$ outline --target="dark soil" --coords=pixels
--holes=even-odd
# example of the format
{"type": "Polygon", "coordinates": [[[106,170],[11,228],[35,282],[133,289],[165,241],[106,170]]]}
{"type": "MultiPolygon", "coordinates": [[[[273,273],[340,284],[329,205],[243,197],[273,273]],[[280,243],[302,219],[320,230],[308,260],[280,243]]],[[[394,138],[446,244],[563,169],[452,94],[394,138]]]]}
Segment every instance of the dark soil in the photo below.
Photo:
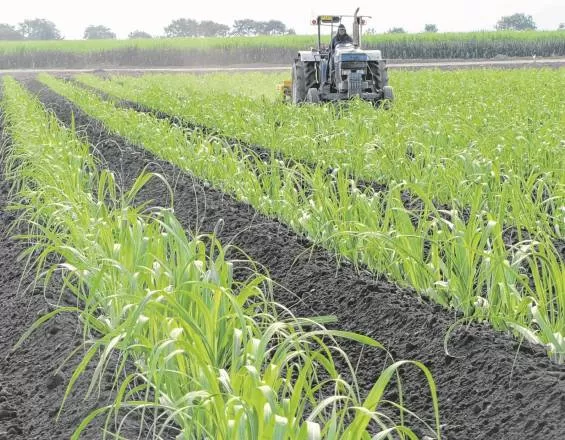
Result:
{"type": "MultiPolygon", "coordinates": [[[[508,335],[493,332],[487,325],[474,325],[457,329],[449,340],[450,356],[445,353],[443,345],[445,334],[456,319],[455,314],[428,303],[414,293],[365,273],[358,273],[347,262],[339,266],[334,256],[316,247],[275,220],[259,215],[249,206],[238,202],[120,138],[107,133],[101,124],[74,108],[64,99],[47,90],[35,81],[28,85],[63,123],[69,124],[74,110],[76,125],[96,148],[96,154],[103,158],[105,166],[115,171],[125,189],[146,165],[163,174],[175,189],[175,214],[186,228],[203,232],[218,230],[220,241],[237,245],[266,268],[278,284],[274,297],[300,315],[337,314],[340,327],[371,335],[385,345],[396,359],[421,360],[431,369],[438,388],[443,439],[556,439],[565,437],[565,367],[554,365],[538,347],[522,346],[508,335]]],[[[0,396],[7,395],[6,415],[24,428],[49,433],[54,423],[45,410],[56,397],[34,400],[46,376],[40,371],[24,371],[25,361],[20,359],[20,368],[13,369],[14,357],[30,355],[23,348],[10,356],[11,363],[1,363],[2,389],[0,396]]],[[[1,246],[0,283],[4,307],[1,342],[5,353],[33,319],[23,305],[35,301],[46,304],[42,296],[17,296],[13,294],[23,268],[14,258],[23,246],[5,238],[1,246]]],[[[407,369],[403,371],[404,401],[410,409],[431,421],[431,404],[423,376],[414,369],[407,369]]],[[[32,365],[58,365],[65,347],[72,346],[68,339],[58,342],[54,339],[74,328],[74,323],[45,339],[31,339],[26,348],[39,356],[32,365]]],[[[358,346],[344,342],[345,350],[357,360],[361,387],[366,392],[384,367],[384,356],[367,349],[361,354],[358,346]]],[[[74,413],[60,429],[70,431],[94,404],[77,401],[66,408],[74,413]]],[[[142,197],[157,202],[168,199],[164,185],[155,179],[143,192],[142,197]]],[[[46,434],[37,436],[22,435],[21,438],[68,438],[63,435],[46,434]]],[[[0,187],[0,200],[6,200],[6,184],[0,187]]],[[[7,213],[2,212],[2,228],[10,219],[7,213]]],[[[8,428],[0,412],[0,430],[8,428]]]]}

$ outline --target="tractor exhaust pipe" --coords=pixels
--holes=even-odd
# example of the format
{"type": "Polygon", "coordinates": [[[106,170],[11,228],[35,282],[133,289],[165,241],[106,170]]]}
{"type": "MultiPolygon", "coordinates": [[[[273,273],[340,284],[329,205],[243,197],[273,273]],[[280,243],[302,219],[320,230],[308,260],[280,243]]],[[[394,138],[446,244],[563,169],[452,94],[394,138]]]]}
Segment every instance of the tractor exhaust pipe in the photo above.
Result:
{"type": "Polygon", "coordinates": [[[358,7],[355,12],[353,18],[353,43],[354,47],[359,47],[360,43],[360,42],[359,21],[357,17],[358,12],[360,8],[358,7]]]}

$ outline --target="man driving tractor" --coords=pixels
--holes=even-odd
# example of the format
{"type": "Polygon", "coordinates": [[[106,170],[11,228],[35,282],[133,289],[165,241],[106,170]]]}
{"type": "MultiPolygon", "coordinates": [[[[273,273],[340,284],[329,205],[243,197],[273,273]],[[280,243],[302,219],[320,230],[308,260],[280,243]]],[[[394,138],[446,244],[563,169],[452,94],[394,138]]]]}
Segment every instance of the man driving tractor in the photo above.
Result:
{"type": "Polygon", "coordinates": [[[370,101],[376,106],[382,103],[390,103],[393,99],[392,87],[388,86],[388,78],[386,62],[382,57],[381,51],[376,49],[363,49],[361,42],[361,31],[367,17],[358,15],[359,7],[352,16],[346,15],[318,15],[310,22],[317,27],[317,47],[298,51],[292,66],[292,79],[283,83],[278,90],[284,90],[284,96],[288,96],[294,104],[307,103],[333,102],[347,100],[357,97],[363,100],[370,101]],[[323,27],[329,27],[333,32],[338,26],[335,36],[331,35],[329,47],[325,47],[322,43],[323,27]],[[352,36],[348,35],[342,20],[347,17],[352,17],[352,36]]]}
{"type": "Polygon", "coordinates": [[[352,37],[347,34],[345,26],[343,24],[339,24],[338,29],[336,34],[332,39],[330,47],[330,53],[333,53],[335,51],[335,47],[340,44],[353,43],[353,41],[352,37]]]}
{"type": "Polygon", "coordinates": [[[334,64],[334,55],[336,46],[342,44],[353,43],[352,37],[347,34],[346,29],[344,24],[340,23],[337,30],[336,35],[332,39],[330,44],[329,53],[329,67],[331,72],[333,72],[335,67],[334,64]]]}

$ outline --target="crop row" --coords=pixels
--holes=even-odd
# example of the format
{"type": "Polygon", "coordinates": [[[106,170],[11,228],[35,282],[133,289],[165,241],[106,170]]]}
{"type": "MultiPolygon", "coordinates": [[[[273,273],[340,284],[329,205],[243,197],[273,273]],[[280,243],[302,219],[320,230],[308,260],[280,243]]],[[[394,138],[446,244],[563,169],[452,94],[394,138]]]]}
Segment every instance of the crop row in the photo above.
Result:
{"type": "MultiPolygon", "coordinates": [[[[66,395],[91,361],[98,360],[89,392],[95,391],[114,353],[118,353],[120,361],[114,386],[117,394],[115,403],[95,410],[77,427],[74,439],[94,417],[106,413],[108,426],[122,409],[143,414],[152,413],[153,432],[159,438],[168,430],[178,430],[183,438],[245,439],[250,438],[310,439],[325,438],[369,438],[369,423],[377,423],[383,434],[397,432],[406,438],[416,438],[412,431],[380,414],[384,389],[402,362],[397,362],[386,368],[364,401],[360,399],[352,367],[334,339],[348,338],[379,348],[379,343],[367,337],[325,328],[328,318],[296,318],[270,299],[268,278],[252,272],[245,280],[233,280],[233,263],[225,259],[225,250],[213,236],[194,236],[183,231],[169,208],[133,205],[134,198],[149,180],[160,176],[143,173],[128,190],[117,187],[114,174],[100,169],[86,144],[80,141],[72,130],[65,129],[11,78],[5,78],[2,106],[12,144],[6,158],[6,173],[13,186],[12,208],[20,214],[18,221],[28,225],[28,232],[19,237],[30,244],[24,255],[30,258],[37,275],[36,283],[47,283],[57,272],[80,306],[55,305],[55,310],[41,317],[21,339],[59,313],[77,313],[85,328],[83,360],[73,374],[66,395]],[[347,383],[334,365],[335,358],[343,358],[354,381],[347,383]]],[[[427,374],[439,423],[435,385],[423,364],[412,362],[427,374]]]]}
{"type": "MultiPolygon", "coordinates": [[[[432,181],[423,186],[414,182],[390,181],[386,191],[375,193],[369,188],[361,191],[347,173],[336,170],[335,176],[327,175],[324,163],[311,168],[274,161],[267,165],[252,155],[245,157],[219,137],[207,140],[199,130],[187,132],[165,120],[157,120],[149,115],[122,109],[81,88],[44,75],[42,81],[74,102],[85,111],[101,121],[112,131],[247,202],[263,213],[278,217],[298,231],[349,259],[426,293],[442,304],[462,310],[467,316],[482,319],[488,318],[498,327],[511,328],[548,345],[549,352],[559,361],[565,351],[560,336],[565,328],[563,274],[563,263],[549,235],[540,233],[536,240],[522,238],[508,248],[504,240],[506,213],[499,203],[496,210],[485,210],[485,188],[478,184],[467,203],[446,211],[435,206],[427,189],[438,185],[432,181]],[[403,204],[401,193],[407,189],[424,201],[420,212],[407,211],[403,204]]],[[[328,106],[321,109],[293,108],[282,110],[302,117],[321,112],[329,115],[332,111],[328,106]]],[[[350,108],[351,117],[362,119],[355,111],[365,111],[359,102],[350,108]]],[[[153,84],[155,95],[168,95],[160,86],[153,84]]],[[[232,98],[226,95],[221,103],[228,107],[232,98]]],[[[251,122],[253,113],[244,113],[251,122]]]]}

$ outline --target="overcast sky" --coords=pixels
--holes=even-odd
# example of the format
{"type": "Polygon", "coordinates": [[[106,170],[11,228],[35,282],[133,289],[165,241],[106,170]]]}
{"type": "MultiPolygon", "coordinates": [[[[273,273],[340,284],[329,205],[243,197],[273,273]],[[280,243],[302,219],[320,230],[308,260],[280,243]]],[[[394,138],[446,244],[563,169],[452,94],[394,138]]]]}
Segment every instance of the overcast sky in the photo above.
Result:
{"type": "Polygon", "coordinates": [[[532,16],[539,29],[556,30],[560,22],[565,22],[565,0],[378,0],[349,2],[345,0],[280,0],[276,1],[260,0],[202,0],[198,1],[162,0],[153,1],[139,0],[0,0],[0,23],[16,25],[25,19],[44,18],[53,21],[66,39],[81,39],[87,25],[105,25],[116,33],[118,38],[127,38],[128,33],[134,30],[141,30],[156,36],[164,34],[163,28],[176,18],[191,18],[197,20],[211,20],[231,26],[236,19],[249,18],[256,20],[280,20],[300,34],[313,33],[315,29],[309,25],[311,17],[321,14],[352,14],[354,8],[345,5],[352,4],[361,7],[360,14],[373,16],[367,25],[382,33],[393,27],[402,27],[409,32],[418,32],[423,30],[425,24],[436,24],[440,32],[486,30],[492,30],[500,17],[519,12],[532,16]]]}

